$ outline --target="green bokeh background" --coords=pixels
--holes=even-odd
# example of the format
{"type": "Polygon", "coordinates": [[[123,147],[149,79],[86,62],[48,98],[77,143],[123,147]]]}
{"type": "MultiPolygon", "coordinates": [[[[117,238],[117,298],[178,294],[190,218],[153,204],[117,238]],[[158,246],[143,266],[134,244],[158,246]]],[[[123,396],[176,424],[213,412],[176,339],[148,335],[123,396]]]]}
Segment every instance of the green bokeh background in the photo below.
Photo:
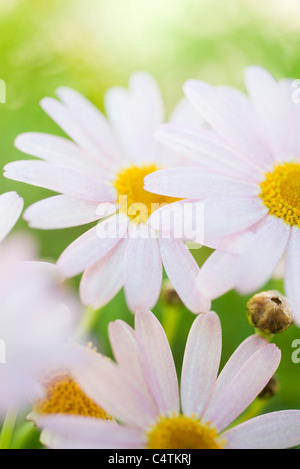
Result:
{"type": "MultiPolygon", "coordinates": [[[[161,86],[168,114],[182,95],[182,85],[187,78],[199,78],[214,84],[228,84],[243,88],[243,69],[249,64],[258,64],[267,68],[277,77],[300,77],[299,43],[300,39],[300,11],[298,1],[219,0],[0,0],[0,78],[6,82],[7,92],[6,104],[0,104],[0,151],[1,167],[10,161],[25,157],[13,147],[15,136],[26,131],[38,131],[61,134],[60,130],[44,113],[38,105],[43,96],[55,96],[55,89],[63,85],[75,87],[103,110],[103,96],[108,86],[127,85],[129,75],[135,70],[146,70],[153,74],[161,86]]],[[[300,366],[292,363],[292,342],[300,337],[300,330],[295,326],[275,340],[282,351],[282,360],[278,373],[282,391],[268,404],[266,411],[300,407],[300,366]]],[[[223,329],[223,364],[243,339],[253,332],[245,317],[245,306],[248,299],[231,292],[214,302],[213,308],[220,316],[223,329]]],[[[68,244],[85,231],[86,227],[55,231],[30,230],[21,219],[16,229],[28,231],[36,238],[42,258],[54,261],[68,244]]],[[[134,318],[127,310],[122,291],[100,314],[94,330],[94,340],[103,353],[111,354],[107,337],[107,324],[112,320],[120,318],[132,323],[134,318]]],[[[1,192],[15,190],[24,197],[26,206],[49,195],[48,191],[7,180],[1,176],[1,192]]],[[[186,337],[194,315],[185,310],[181,313],[180,326],[173,347],[176,363],[180,369],[186,337]]],[[[208,255],[209,251],[204,248],[194,252],[200,265],[208,255]]],[[[283,290],[282,282],[274,279],[267,288],[283,290]]],[[[38,447],[37,435],[27,441],[27,447],[38,447]]],[[[154,310],[159,318],[162,314],[161,301],[154,310]]],[[[76,290],[80,279],[68,281],[76,290]]]]}

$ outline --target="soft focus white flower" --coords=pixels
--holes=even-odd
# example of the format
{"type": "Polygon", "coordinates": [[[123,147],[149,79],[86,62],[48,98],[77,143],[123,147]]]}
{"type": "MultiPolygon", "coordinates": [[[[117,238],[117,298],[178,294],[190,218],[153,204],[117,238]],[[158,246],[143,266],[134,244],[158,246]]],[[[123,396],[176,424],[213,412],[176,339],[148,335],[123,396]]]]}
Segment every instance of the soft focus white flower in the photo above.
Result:
{"type": "Polygon", "coordinates": [[[22,198],[15,192],[8,192],[0,195],[0,241],[2,241],[8,234],[14,226],[18,220],[21,214],[23,207],[24,203],[22,198]]]}
{"type": "MultiPolygon", "coordinates": [[[[285,290],[293,308],[296,322],[300,325],[300,140],[300,105],[294,95],[297,91],[290,80],[278,82],[263,68],[251,67],[246,70],[246,81],[249,97],[237,90],[225,87],[216,88],[196,80],[189,80],[184,87],[186,96],[210,126],[211,130],[196,130],[188,126],[165,125],[158,133],[159,140],[178,151],[185,152],[203,168],[181,168],[167,169],[147,176],[145,188],[150,191],[167,196],[193,199],[196,206],[199,200],[205,205],[204,237],[233,241],[232,237],[238,238],[248,230],[248,235],[242,244],[239,256],[222,252],[222,247],[212,255],[202,269],[199,278],[200,291],[204,292],[211,298],[216,298],[235,286],[240,293],[249,293],[259,289],[266,283],[285,254],[285,290]]],[[[154,229],[158,223],[159,211],[151,216],[151,225],[154,229]]]]}
{"type": "Polygon", "coordinates": [[[27,232],[20,231],[15,233],[10,234],[5,240],[1,242],[0,247],[0,263],[13,263],[27,261],[39,261],[38,251],[38,247],[35,238],[27,232]]]}
{"type": "Polygon", "coordinates": [[[0,398],[0,413],[5,411],[9,405],[21,405],[25,399],[35,399],[41,395],[40,376],[47,368],[72,359],[73,353],[69,347],[68,343],[74,328],[74,321],[73,312],[70,308],[71,302],[61,284],[61,277],[56,266],[51,264],[39,262],[0,263],[0,339],[1,343],[0,384],[1,389],[0,398]]]}
{"type": "MultiPolygon", "coordinates": [[[[47,188],[62,194],[36,203],[26,210],[25,217],[32,227],[43,229],[55,229],[85,224],[106,217],[104,221],[88,231],[68,247],[57,262],[65,276],[72,277],[84,271],[80,288],[83,303],[98,308],[110,301],[124,285],[128,306],[133,311],[154,306],[159,296],[161,286],[163,265],[174,287],[183,301],[190,310],[196,313],[209,311],[209,303],[197,289],[195,280],[200,270],[186,246],[184,236],[166,238],[147,226],[146,222],[154,204],[171,203],[173,199],[152,195],[143,190],[144,176],[160,168],[186,165],[186,159],[162,149],[153,136],[154,132],[164,119],[163,105],[160,93],[153,78],[145,73],[139,72],[132,75],[128,90],[120,87],[109,89],[104,100],[108,120],[86,99],[71,89],[61,88],[57,92],[61,102],[46,97],[41,104],[44,109],[73,141],[45,134],[31,133],[18,136],[16,146],[24,152],[42,159],[43,161],[17,161],[7,165],[5,176],[12,179],[47,188]],[[126,198],[125,206],[118,203],[126,198]]],[[[187,122],[193,127],[200,127],[203,121],[184,99],[170,119],[178,123],[187,122]]]]}
{"type": "Polygon", "coordinates": [[[122,321],[111,323],[109,331],[111,344],[117,363],[95,354],[86,353],[85,366],[77,368],[77,380],[84,392],[96,403],[118,419],[119,423],[89,417],[60,415],[39,417],[38,422],[43,428],[43,442],[51,448],[112,448],[194,449],[249,448],[278,449],[296,446],[300,443],[300,411],[295,410],[271,413],[253,419],[229,429],[230,424],[246,409],[267,384],[279,365],[281,355],[279,349],[257,335],[252,336],[243,342],[217,377],[221,353],[221,326],[217,315],[212,312],[197,317],[190,331],[184,356],[179,397],[178,379],[171,351],[164,330],[152,312],[137,312],[135,318],[135,331],[122,321]]]}

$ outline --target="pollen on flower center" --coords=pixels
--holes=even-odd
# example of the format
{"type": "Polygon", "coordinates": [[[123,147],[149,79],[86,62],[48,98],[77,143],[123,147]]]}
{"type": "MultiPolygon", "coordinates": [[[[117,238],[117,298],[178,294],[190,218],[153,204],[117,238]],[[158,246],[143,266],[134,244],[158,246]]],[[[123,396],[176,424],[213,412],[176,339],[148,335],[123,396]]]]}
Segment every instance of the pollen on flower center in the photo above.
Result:
{"type": "Polygon", "coordinates": [[[150,449],[223,449],[225,445],[225,440],[219,437],[216,429],[208,423],[204,423],[195,417],[187,417],[183,415],[176,415],[171,417],[160,417],[156,423],[150,429],[147,433],[147,447],[150,449]]]}
{"type": "Polygon", "coordinates": [[[261,192],[259,194],[267,208],[269,209],[269,213],[283,219],[288,225],[300,227],[300,163],[294,162],[285,163],[275,166],[273,171],[265,175],[265,180],[260,184],[261,192]]]}
{"type": "Polygon", "coordinates": [[[81,389],[69,372],[65,370],[61,370],[49,373],[44,378],[43,382],[46,392],[45,397],[36,403],[33,409],[36,412],[42,415],[57,414],[66,414],[90,417],[101,419],[112,420],[112,417],[90,399],[81,389]]]}
{"type": "Polygon", "coordinates": [[[148,164],[150,165],[138,166],[131,166],[119,172],[115,181],[114,186],[118,194],[118,200],[120,212],[124,213],[130,217],[136,224],[142,223],[146,223],[150,215],[156,210],[162,206],[180,200],[173,198],[159,195],[148,192],[144,190],[144,178],[148,175],[160,169],[154,164],[148,164]]]}

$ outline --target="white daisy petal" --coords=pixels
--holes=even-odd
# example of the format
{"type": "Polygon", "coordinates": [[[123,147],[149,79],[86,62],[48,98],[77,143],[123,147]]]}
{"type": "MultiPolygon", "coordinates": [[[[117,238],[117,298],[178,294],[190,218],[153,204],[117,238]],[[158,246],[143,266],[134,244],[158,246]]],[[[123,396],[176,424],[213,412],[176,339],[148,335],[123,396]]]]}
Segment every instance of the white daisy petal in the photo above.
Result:
{"type": "Polygon", "coordinates": [[[191,167],[183,167],[181,168],[173,168],[157,171],[146,176],[145,181],[145,190],[166,196],[182,198],[208,200],[212,198],[217,198],[226,195],[226,197],[248,197],[258,195],[260,187],[254,184],[240,181],[216,174],[206,169],[191,167]]]}
{"type": "Polygon", "coordinates": [[[105,107],[109,118],[121,143],[127,157],[131,161],[137,163],[148,161],[153,161],[156,143],[153,135],[158,125],[162,123],[163,119],[163,110],[160,93],[155,82],[148,74],[142,72],[138,72],[131,77],[129,92],[121,87],[112,88],[106,93],[105,100],[105,107]]]}
{"type": "Polygon", "coordinates": [[[83,391],[96,403],[110,414],[122,422],[135,428],[147,428],[156,417],[156,408],[150,399],[148,394],[143,394],[141,389],[138,389],[136,385],[115,363],[108,359],[90,352],[91,351],[85,351],[86,360],[83,366],[77,367],[74,371],[78,383],[83,391]]]}
{"type": "Polygon", "coordinates": [[[21,214],[23,208],[24,202],[22,198],[15,192],[8,192],[0,195],[0,242],[4,239],[14,226],[19,218],[21,214]]]}
{"type": "Polygon", "coordinates": [[[57,91],[58,96],[70,110],[85,131],[95,143],[99,149],[99,154],[111,163],[120,161],[122,157],[114,135],[110,126],[107,120],[101,112],[88,100],[78,92],[70,88],[64,87],[60,87],[57,91]]]}
{"type": "Polygon", "coordinates": [[[32,205],[25,211],[24,216],[25,219],[32,228],[47,229],[55,229],[72,227],[86,224],[99,219],[99,210],[105,205],[107,216],[112,214],[115,212],[115,208],[114,204],[99,204],[96,202],[87,201],[64,195],[55,196],[39,201],[32,205]]]}
{"type": "Polygon", "coordinates": [[[70,136],[72,140],[78,144],[80,148],[81,148],[97,161],[96,165],[101,162],[103,171],[111,171],[111,165],[108,161],[103,159],[95,142],[91,138],[73,113],[62,103],[52,98],[45,98],[40,102],[41,106],[44,110],[59,126],[66,134],[70,136]]]}
{"type": "Polygon", "coordinates": [[[258,197],[241,197],[229,198],[225,196],[209,200],[205,200],[204,207],[204,233],[205,239],[211,239],[225,237],[243,232],[243,231],[252,227],[261,220],[268,214],[268,210],[260,200],[258,197]]]}
{"type": "Polygon", "coordinates": [[[65,193],[71,196],[98,202],[115,202],[115,192],[111,187],[77,171],[40,161],[35,161],[25,160],[23,161],[18,161],[7,164],[4,169],[5,171],[4,176],[12,180],[23,182],[55,191],[56,192],[65,193]]]}
{"type": "Polygon", "coordinates": [[[279,365],[281,357],[280,350],[272,343],[258,349],[241,367],[234,375],[228,384],[226,380],[222,389],[215,400],[213,406],[209,406],[203,417],[205,421],[213,422],[220,432],[227,428],[252,402],[267,384],[276,371],[279,365]]]}
{"type": "Polygon", "coordinates": [[[160,249],[164,267],[169,278],[173,286],[183,302],[193,313],[208,312],[210,309],[211,304],[209,299],[197,289],[197,278],[199,274],[199,268],[195,260],[182,240],[173,238],[167,239],[160,238],[160,249]]]}
{"type": "Polygon", "coordinates": [[[242,293],[250,293],[262,287],[271,277],[272,273],[282,257],[287,246],[290,235],[291,228],[284,221],[269,215],[260,225],[257,232],[249,241],[245,248],[244,254],[240,256],[238,263],[236,288],[242,293]]]}
{"type": "Polygon", "coordinates": [[[257,334],[256,334],[249,337],[245,340],[242,343],[235,351],[226,364],[218,377],[212,394],[206,409],[206,415],[210,415],[214,408],[217,404],[220,397],[226,388],[241,369],[244,364],[249,360],[254,353],[266,345],[267,341],[257,334]]]}
{"type": "Polygon", "coordinates": [[[102,222],[82,235],[70,245],[67,248],[61,255],[58,261],[58,266],[65,275],[70,277],[78,274],[95,263],[109,253],[110,250],[119,243],[122,238],[126,235],[128,224],[128,219],[120,214],[120,215],[113,216],[102,222]]]}
{"type": "Polygon", "coordinates": [[[266,135],[270,146],[279,161],[284,161],[288,159],[294,158],[297,153],[298,148],[297,135],[297,131],[289,103],[282,89],[269,72],[260,67],[255,66],[247,68],[246,73],[246,83],[248,91],[253,102],[265,135],[266,135]]]}
{"type": "Polygon", "coordinates": [[[99,165],[95,164],[95,160],[91,158],[77,145],[71,141],[61,137],[42,133],[32,132],[19,135],[16,139],[15,144],[16,148],[25,153],[42,159],[47,162],[82,172],[94,176],[96,172],[102,180],[103,177],[103,168],[99,165]]]}
{"type": "Polygon", "coordinates": [[[54,449],[135,449],[144,447],[144,438],[141,432],[135,429],[124,427],[113,422],[79,416],[63,415],[57,415],[53,416],[47,416],[39,417],[37,423],[46,429],[42,432],[41,441],[46,447],[54,449]]]}
{"type": "Polygon", "coordinates": [[[152,308],[156,303],[159,297],[162,279],[162,265],[157,236],[154,231],[144,224],[138,225],[131,223],[129,233],[130,238],[127,247],[125,263],[125,293],[128,305],[133,312],[140,310],[152,308]]]}
{"type": "Polygon", "coordinates": [[[136,338],[140,351],[140,357],[145,379],[156,402],[160,415],[170,415],[175,412],[179,412],[179,395],[177,375],[175,366],[171,350],[165,333],[161,325],[155,316],[149,311],[137,312],[135,319],[136,338]]]}
{"type": "Polygon", "coordinates": [[[163,124],[156,132],[156,136],[160,142],[166,145],[173,150],[181,153],[190,158],[204,167],[226,175],[239,177],[245,180],[259,180],[261,176],[258,168],[249,161],[245,159],[237,152],[232,149],[214,133],[203,129],[192,129],[186,126],[163,124]]]}
{"type": "Polygon", "coordinates": [[[144,376],[142,367],[141,365],[139,348],[136,339],[136,334],[134,330],[123,321],[118,320],[109,324],[109,337],[114,356],[118,364],[123,371],[136,385],[140,389],[141,389],[144,395],[148,395],[150,400],[153,399],[149,392],[144,376]]]}
{"type": "Polygon", "coordinates": [[[236,106],[229,105],[228,100],[224,99],[221,91],[205,83],[195,80],[188,80],[184,86],[185,93],[195,107],[220,136],[222,136],[226,142],[230,144],[243,155],[251,161],[255,162],[259,167],[264,168],[264,165],[272,163],[273,159],[270,151],[262,141],[262,137],[258,134],[256,128],[250,120],[241,119],[236,106]]]}
{"type": "Polygon", "coordinates": [[[92,305],[94,309],[100,308],[113,299],[113,298],[123,286],[125,281],[124,268],[124,262],[127,243],[127,239],[122,240],[97,262],[86,269],[82,277],[80,285],[80,295],[82,302],[86,305],[92,305]]]}
{"type": "Polygon", "coordinates": [[[291,303],[294,318],[297,324],[300,326],[300,290],[299,286],[300,272],[300,231],[297,227],[293,227],[291,233],[291,237],[289,241],[286,255],[285,276],[285,291],[288,298],[291,303]]]}
{"type": "Polygon", "coordinates": [[[213,389],[216,379],[220,363],[222,343],[221,330],[221,325],[218,317],[215,313],[211,312],[204,315],[199,315],[194,322],[190,331],[187,342],[184,357],[181,379],[181,395],[183,414],[190,416],[195,415],[200,418],[202,415],[213,389]]]}
{"type": "Polygon", "coordinates": [[[197,284],[199,292],[207,295],[208,298],[215,299],[221,296],[234,288],[236,283],[236,274],[238,262],[238,256],[234,254],[229,253],[216,250],[213,254],[212,253],[204,264],[203,264],[197,277],[197,284]]]}
{"type": "Polygon", "coordinates": [[[222,435],[226,439],[227,443],[226,447],[230,449],[287,449],[292,448],[300,444],[300,410],[291,410],[289,411],[281,411],[259,416],[233,428],[222,435]]]}

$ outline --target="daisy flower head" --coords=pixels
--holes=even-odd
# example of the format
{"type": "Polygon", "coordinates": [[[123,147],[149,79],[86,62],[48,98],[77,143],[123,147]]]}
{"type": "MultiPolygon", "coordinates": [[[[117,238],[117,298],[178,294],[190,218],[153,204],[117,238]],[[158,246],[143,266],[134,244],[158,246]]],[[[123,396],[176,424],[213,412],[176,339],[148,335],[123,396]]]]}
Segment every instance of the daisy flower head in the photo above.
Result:
{"type": "MultiPolygon", "coordinates": [[[[128,90],[120,87],[110,89],[105,95],[105,106],[107,118],[82,96],[69,88],[60,88],[57,93],[61,101],[45,98],[41,104],[44,109],[72,140],[44,134],[30,133],[19,136],[16,141],[16,147],[28,154],[39,158],[43,161],[19,161],[8,164],[5,169],[6,177],[56,191],[61,194],[38,202],[26,210],[25,218],[32,227],[43,229],[56,229],[80,225],[102,219],[98,224],[72,243],[61,256],[57,264],[65,276],[71,277],[84,272],[80,288],[81,298],[84,304],[99,308],[109,302],[123,286],[129,307],[132,311],[153,308],[159,296],[162,280],[162,265],[185,305],[195,313],[209,311],[209,302],[194,286],[199,270],[194,258],[186,247],[184,236],[164,237],[147,225],[149,215],[163,204],[168,204],[177,200],[143,191],[144,177],[160,168],[186,165],[185,159],[167,150],[163,150],[154,137],[154,132],[165,119],[161,95],[153,78],[144,72],[138,72],[131,76],[128,90]]],[[[170,120],[176,122],[188,121],[192,127],[201,125],[202,120],[186,101],[181,101],[170,120]]]]}
{"type": "Polygon", "coordinates": [[[265,387],[274,374],[279,364],[281,355],[278,348],[257,335],[251,336],[239,346],[218,376],[221,352],[221,326],[217,315],[212,312],[197,317],[191,327],[185,350],[179,391],[177,375],[170,347],[165,332],[156,317],[149,311],[135,313],[135,330],[122,321],[111,322],[109,330],[110,339],[116,363],[102,356],[86,353],[85,366],[77,368],[76,380],[86,395],[116,419],[111,421],[91,416],[63,415],[39,416],[38,423],[45,429],[43,433],[44,444],[52,448],[98,448],[119,449],[123,448],[178,449],[260,449],[278,449],[296,446],[300,441],[300,411],[295,410],[271,413],[250,420],[231,428],[231,424],[246,409],[265,387]]]}
{"type": "Polygon", "coordinates": [[[39,376],[47,368],[73,358],[73,354],[68,344],[74,328],[72,307],[74,302],[61,287],[61,277],[56,266],[51,264],[40,262],[21,262],[0,264],[0,380],[1,384],[0,407],[0,414],[6,411],[9,406],[22,405],[28,399],[33,399],[40,395],[42,390],[39,384],[39,376]]]}
{"type": "MultiPolygon", "coordinates": [[[[291,80],[276,81],[267,71],[259,67],[249,67],[246,71],[246,84],[248,95],[229,87],[214,87],[197,80],[189,80],[184,87],[187,98],[209,125],[209,129],[193,129],[186,125],[164,125],[158,132],[159,140],[175,150],[184,152],[200,164],[202,168],[165,169],[147,177],[145,188],[155,193],[181,198],[189,197],[204,204],[204,239],[212,237],[221,241],[220,246],[204,265],[199,276],[199,288],[213,299],[235,287],[239,292],[247,294],[260,289],[270,278],[284,257],[285,271],[285,290],[293,309],[296,321],[300,326],[300,291],[298,283],[300,276],[300,109],[294,84],[291,80]],[[240,239],[239,249],[234,253],[222,250],[222,242],[232,246],[240,239]]],[[[157,224],[158,213],[151,216],[153,229],[157,224]]]]}

